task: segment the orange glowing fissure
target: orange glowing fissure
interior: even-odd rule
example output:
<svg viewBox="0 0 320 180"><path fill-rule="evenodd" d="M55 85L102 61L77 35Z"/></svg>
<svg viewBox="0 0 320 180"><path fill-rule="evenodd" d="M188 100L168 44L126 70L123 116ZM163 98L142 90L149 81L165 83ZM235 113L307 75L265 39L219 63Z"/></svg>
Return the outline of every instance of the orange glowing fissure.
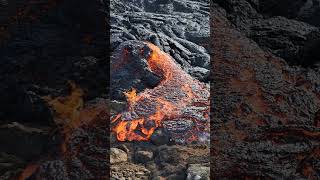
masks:
<svg viewBox="0 0 320 180"><path fill-rule="evenodd" d="M157 128L162 126L162 122L167 119L173 119L181 114L181 109L183 109L193 101L197 97L197 93L193 92L191 87L199 89L205 89L203 84L193 78L179 67L168 54L164 53L156 46L150 43L146 43L151 50L151 54L147 60L149 69L163 78L159 85L152 89L145 89L144 91L137 94L136 89L123 93L127 96L128 107L127 112L132 113L139 111L139 105L147 102L151 102L156 105L155 111L144 115L138 116L138 118L128 118L125 113L118 114L113 119L112 117L111 122L116 124L111 130L116 134L118 141L145 141L149 140L151 136ZM172 97L173 91L179 91L183 93L184 97ZM172 98L166 98L170 96Z"/></svg>

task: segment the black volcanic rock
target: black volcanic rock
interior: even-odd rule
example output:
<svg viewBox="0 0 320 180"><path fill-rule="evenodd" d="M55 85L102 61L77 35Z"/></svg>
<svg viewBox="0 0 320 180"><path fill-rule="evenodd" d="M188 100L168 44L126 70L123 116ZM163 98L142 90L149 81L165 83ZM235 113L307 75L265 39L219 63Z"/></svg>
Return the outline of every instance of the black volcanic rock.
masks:
<svg viewBox="0 0 320 180"><path fill-rule="evenodd" d="M153 88L161 81L162 77L160 77L148 68L147 59L151 53L151 49L139 41L127 41L119 46L111 58L111 82L110 86L111 90L111 98L118 100L125 100L124 92L128 92L133 88L140 92L147 88ZM139 53L143 50L144 54ZM121 57L121 59L117 58Z"/></svg>
<svg viewBox="0 0 320 180"><path fill-rule="evenodd" d="M31 91L27 91L26 88L16 82L8 80L7 82L3 81L1 85L0 100L1 98L0 109L0 117L2 121L10 121L25 122L23 123L30 122L36 123L39 125L53 125L53 117L52 113L50 109L44 100L38 95Z"/></svg>
<svg viewBox="0 0 320 180"><path fill-rule="evenodd" d="M62 154L57 153L49 158L44 158L38 161L35 171L32 172L30 179L36 179L40 178L49 179L97 179L106 179L108 176L108 168L110 164L109 155L109 136L108 125L105 121L110 118L108 116L106 106L96 117L87 117L90 118L95 118L94 122L80 127L70 132L69 137L70 138L64 139L63 145L66 151ZM60 143L57 147L62 147ZM91 104L94 106L98 104Z"/></svg>
<svg viewBox="0 0 320 180"><path fill-rule="evenodd" d="M38 128L28 127L18 123L14 122L14 123L3 125L0 126L0 152L4 152L10 154L16 155L16 156L20 157L26 161L29 161L37 158L47 152L46 148L48 147L49 137L49 131L42 128Z"/></svg>
<svg viewBox="0 0 320 180"><path fill-rule="evenodd" d="M211 158L211 179L243 179L247 178L258 179L319 179L319 158L320 132L318 122L318 114L320 106L319 89L320 80L318 67L312 64L316 64L318 43L317 28L306 23L300 22L282 17L261 18L243 21L246 27L262 27L257 29L243 28L235 23L232 18L238 17L236 13L228 11L217 4L213 3L211 11L211 27L213 54L211 87L214 87L211 95L212 101ZM281 54L277 54L276 49L288 54L296 47L302 51L297 51L295 63L288 58L282 59ZM257 33L253 38L250 33ZM299 58L303 54L307 57Z"/></svg>
<svg viewBox="0 0 320 180"><path fill-rule="evenodd" d="M24 161L20 162L12 162L7 159L1 159L0 179L10 179L19 171L18 167L22 167L31 161L37 160L47 153L59 154L62 138L53 137L56 133L57 127L53 121L54 117L52 110L44 100L44 96L64 96L67 92L67 81L72 81L85 92L84 102L104 96L108 93L108 66L107 55L106 19L105 8L102 1L61 1L57 0L29 1L13 0L13 1L0 1L0 81L0 130L1 138L0 153L7 153ZM48 174L43 178L52 178L57 171L61 171L59 161L51 163L44 164L39 172ZM2 167L8 165L4 173Z"/></svg>
<svg viewBox="0 0 320 180"><path fill-rule="evenodd" d="M320 1L318 0L298 0L294 1L286 0L260 0L259 3L259 11L263 14L269 16L280 16L287 17L287 18L300 20L311 24L316 26L320 26L320 19L319 21L320 13Z"/></svg>
<svg viewBox="0 0 320 180"><path fill-rule="evenodd" d="M209 0L119 0L111 0L111 44L113 56L111 60L111 98L118 99L124 99L123 93L134 88L139 92L148 88L145 92L151 91L150 97L157 97L179 101L184 98L179 89L174 85L182 83L187 84L191 82L193 78L197 78L204 82L209 81L210 57L209 52L210 48L208 39L210 35L209 26ZM168 117L162 127L157 128L150 138L150 142L120 142L112 139L111 147L117 147L124 144L128 149L128 162L111 165L111 179L131 178L136 179L186 179L187 164L202 160L208 162L208 148L204 149L197 147L177 146L171 151L170 146L164 149L161 145L185 143L184 138L192 137L192 127L202 128L204 126L192 123L189 119L199 119L199 121L207 121L201 117L206 109L192 107L183 109L183 117L169 120L169 111L163 112ZM143 41L149 41L171 56L175 62L170 64L179 65L184 71L175 71L174 67L171 72L174 76L181 73L189 77L186 72L192 76L190 80L184 81L183 78L175 77L171 79L180 81L174 82L167 90L158 85L160 81L162 73L154 73L147 68L146 60L149 50L144 48ZM155 112L157 100L143 97L144 101L137 101L138 106L131 108L133 112L117 108L123 117L123 122L130 122L130 117L147 117L150 112ZM155 121L145 121L144 127L149 128L155 126ZM203 106L207 108L209 104L194 100L194 106ZM135 134L144 136L138 128ZM199 93L207 94L205 90L200 89ZM172 161L168 160L173 156L177 158ZM172 69L168 66L162 69ZM138 152L143 152L139 158ZM203 139L208 138L201 135ZM152 159L150 152L154 155Z"/></svg>
<svg viewBox="0 0 320 180"><path fill-rule="evenodd" d="M265 19L254 21L249 26L250 31L248 37L252 39L258 43L261 47L286 60L292 64L307 64L307 62L301 62L303 48L309 44L308 37L311 33L316 34L320 34L319 29L315 27L305 23L294 20L287 19L283 17L272 17L274 18Z"/></svg>
<svg viewBox="0 0 320 180"><path fill-rule="evenodd" d="M209 25L209 4L207 0L197 1L188 1L188 2L177 0L142 0L136 1L131 0L127 1L111 1L111 46L114 51L122 42L130 40L148 41L156 45L173 57L176 61L185 71L189 72L188 69L199 67L209 69L210 56L208 52Z"/></svg>
<svg viewBox="0 0 320 180"><path fill-rule="evenodd" d="M229 0L224 1L220 0L214 0L218 5L223 8L225 15L231 23L245 35L256 42L265 50L271 52L275 55L281 57L291 64L306 66L313 66L317 61L314 57L313 60L307 60L305 54L307 49L309 50L314 47L308 37L312 34L318 34L320 33L317 22L313 20L318 12L317 7L318 9L317 1L307 0L299 0L294 2L286 0L275 1L271 0L252 1L250 0L241 0L237 1Z"/></svg>
<svg viewBox="0 0 320 180"><path fill-rule="evenodd" d="M37 85L41 88L51 88L59 92L65 85L68 80L73 80L84 89L88 90L88 99L92 99L100 95L105 93L108 82L107 74L108 64L106 60L106 50L107 44L105 15L98 1L65 1L59 2L47 1L39 3L29 3L17 1L10 1L9 4L14 3L17 8L26 11L20 19L13 22L10 18L14 17L19 12L13 11L7 18L7 23L0 24L4 27L4 33L8 35L4 43L1 44L1 66L0 73L2 77L10 78L18 80L17 83L29 86ZM37 18L30 22L29 16ZM91 81L93 77L97 81ZM92 9L83 11L88 8Z"/></svg>
<svg viewBox="0 0 320 180"><path fill-rule="evenodd" d="M307 2L309 0L298 0L294 1L286 0L277 0L279 1L273 0L259 0L259 11L264 14L266 14L272 16L283 16L289 18L293 18L298 16L300 12L300 11L306 4L310 2L311 1Z"/></svg>
<svg viewBox="0 0 320 180"><path fill-rule="evenodd" d="M169 135L166 133L164 129L160 128L158 129L152 134L151 139L150 139L153 144L160 146L160 145L164 145L169 143L170 139Z"/></svg>
<svg viewBox="0 0 320 180"><path fill-rule="evenodd" d="M320 33L318 32L314 32L307 35L307 43L306 41L305 45L302 50L302 55L300 61L302 64L302 65L306 67L311 64L319 64L320 54Z"/></svg>

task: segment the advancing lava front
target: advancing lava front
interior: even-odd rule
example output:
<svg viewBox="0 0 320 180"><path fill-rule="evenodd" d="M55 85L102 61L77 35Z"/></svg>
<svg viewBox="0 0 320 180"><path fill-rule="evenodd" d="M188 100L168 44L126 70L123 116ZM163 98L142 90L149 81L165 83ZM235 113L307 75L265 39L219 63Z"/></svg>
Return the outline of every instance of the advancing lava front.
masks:
<svg viewBox="0 0 320 180"><path fill-rule="evenodd" d="M127 109L123 112L111 118L112 124L112 131L116 134L118 141L148 141L157 128L163 128L172 140L177 143L182 143L201 142L199 143L209 142L209 105L209 87L192 77L178 66L170 56L151 43L136 41L127 41L119 46L112 58L111 67L111 91L123 93L126 97L127 101ZM132 81L137 83L130 83L128 77L132 77ZM134 79L139 76L140 80ZM136 89L140 91L138 94ZM145 81L150 83L142 82Z"/></svg>

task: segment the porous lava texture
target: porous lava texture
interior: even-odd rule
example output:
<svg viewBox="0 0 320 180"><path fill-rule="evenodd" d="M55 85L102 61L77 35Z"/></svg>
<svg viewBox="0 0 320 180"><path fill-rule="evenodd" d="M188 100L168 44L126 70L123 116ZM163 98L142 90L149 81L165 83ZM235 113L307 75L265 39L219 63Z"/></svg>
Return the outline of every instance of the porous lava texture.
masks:
<svg viewBox="0 0 320 180"><path fill-rule="evenodd" d="M202 81L208 82L208 80L210 69L210 56L208 53L208 42L210 36L209 25L209 0L150 0L110 0L111 47L113 51L123 42L130 40L139 40L151 42L165 52L172 56L177 63L188 73Z"/></svg>
<svg viewBox="0 0 320 180"><path fill-rule="evenodd" d="M264 50L272 53L277 56L282 58L292 65L300 65L306 67L313 67L319 60L319 51L318 53L320 37L319 25L319 8L320 8L318 0L298 0L294 2L286 0L272 1L274 0L262 0L258 1L250 0L241 0L237 1L231 0L217 0L212 1L225 10L225 16L229 21L231 23L246 36L254 41Z"/></svg>
<svg viewBox="0 0 320 180"><path fill-rule="evenodd" d="M212 121L211 178L218 179L320 179L320 128L319 124L320 96L319 86L320 82L319 69L313 65L318 62L311 59L302 59L296 54L289 57L285 56L292 52L299 53L293 49L303 47L310 47L315 53L317 47L307 43L305 35L312 31L318 32L318 27L295 20L272 16L273 9L261 10L264 1L229 0L223 1L216 0L211 5L211 41L213 50L212 65L212 82L213 90L211 94L212 100ZM289 9L300 1L270 1L275 6L282 6ZM294 56L299 60L295 62ZM268 11L269 16L264 15Z"/></svg>

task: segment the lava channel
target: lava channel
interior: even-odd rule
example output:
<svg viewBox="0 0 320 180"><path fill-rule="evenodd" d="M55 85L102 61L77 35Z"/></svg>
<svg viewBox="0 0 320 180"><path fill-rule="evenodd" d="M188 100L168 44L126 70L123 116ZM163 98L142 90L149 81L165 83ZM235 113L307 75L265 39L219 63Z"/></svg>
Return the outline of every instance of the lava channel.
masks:
<svg viewBox="0 0 320 180"><path fill-rule="evenodd" d="M157 128L163 128L173 141L179 143L202 142L209 142L209 123L209 109L210 105L209 100L209 87L191 76L187 73L167 54L151 43L138 41L133 41L141 44L139 52L144 55L147 62L147 68L161 78L160 82L154 87L145 89L137 94L136 88L125 93L127 100L127 109L123 112L112 117L111 118L112 131L116 134L118 141L148 141ZM128 55L128 49L126 45L122 45L120 50L125 56L122 55L118 58L123 58ZM128 61L119 59L118 62L123 62ZM128 44L133 42L127 42Z"/></svg>

